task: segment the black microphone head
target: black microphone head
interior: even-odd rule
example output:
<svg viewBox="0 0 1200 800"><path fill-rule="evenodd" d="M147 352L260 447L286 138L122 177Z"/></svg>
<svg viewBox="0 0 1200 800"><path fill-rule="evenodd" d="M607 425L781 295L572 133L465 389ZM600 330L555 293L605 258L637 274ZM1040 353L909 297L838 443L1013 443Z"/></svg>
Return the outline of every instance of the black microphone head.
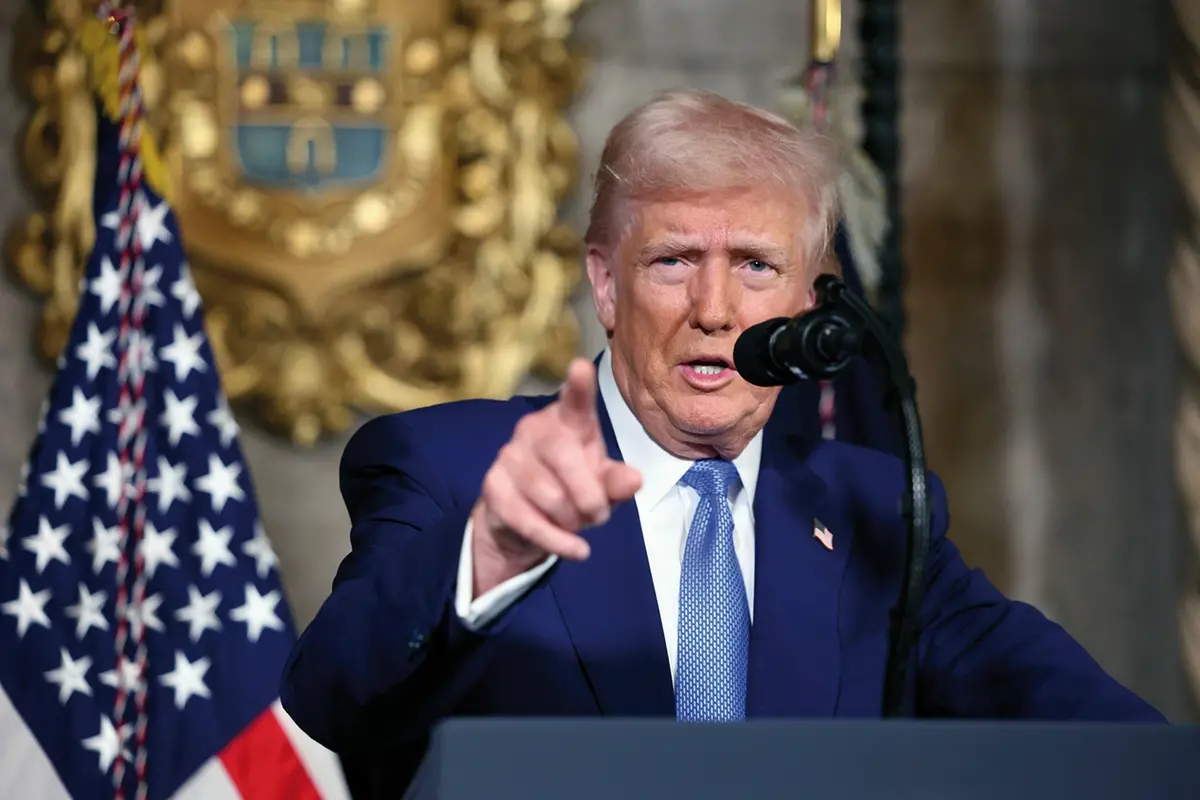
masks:
<svg viewBox="0 0 1200 800"><path fill-rule="evenodd" d="M754 385L766 387L782 386L796 381L797 377L791 371L778 367L771 354L771 343L774 335L791 321L785 317L779 317L756 324L745 330L736 341L733 352L734 366L743 379Z"/></svg>

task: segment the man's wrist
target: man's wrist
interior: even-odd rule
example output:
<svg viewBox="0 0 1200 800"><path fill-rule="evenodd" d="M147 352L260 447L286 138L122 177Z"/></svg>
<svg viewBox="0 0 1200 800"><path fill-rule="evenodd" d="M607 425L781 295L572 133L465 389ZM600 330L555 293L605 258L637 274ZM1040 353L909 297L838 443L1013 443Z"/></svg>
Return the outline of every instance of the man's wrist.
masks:
<svg viewBox="0 0 1200 800"><path fill-rule="evenodd" d="M471 517L473 533L471 542L473 570L472 583L472 597L477 599L496 587L536 566L544 557L533 556L527 559L519 559L513 554L506 554L497 544L497 539L492 529L488 524L486 510L482 500L476 504Z"/></svg>

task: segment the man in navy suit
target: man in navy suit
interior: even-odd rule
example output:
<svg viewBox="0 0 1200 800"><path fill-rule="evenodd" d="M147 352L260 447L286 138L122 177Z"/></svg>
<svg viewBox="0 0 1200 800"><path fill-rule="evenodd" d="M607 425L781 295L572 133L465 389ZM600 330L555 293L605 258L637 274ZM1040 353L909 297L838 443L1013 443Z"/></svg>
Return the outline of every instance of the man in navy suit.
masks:
<svg viewBox="0 0 1200 800"><path fill-rule="evenodd" d="M352 549L337 573L332 594L302 636L284 670L282 704L308 735L342 755L357 795L396 796L411 779L433 725L452 715L668 716L696 722L770 717L879 716L890 620L904 571L905 527L899 510L905 485L902 463L888 454L803 435L786 419L771 419L778 391L742 381L731 361L738 334L758 321L802 312L818 266L826 256L835 209L834 160L820 140L764 112L705 93L682 91L660 96L630 114L612 131L602 158L589 230L587 264L597 314L610 342L596 362L576 360L559 396L456 403L375 419L355 434L344 455L340 484L352 522ZM946 534L949 518L941 484L932 478L933 541L911 693L919 715L1162 721L1155 710L1107 676L1077 643L1033 608L1007 599L961 559Z"/></svg>

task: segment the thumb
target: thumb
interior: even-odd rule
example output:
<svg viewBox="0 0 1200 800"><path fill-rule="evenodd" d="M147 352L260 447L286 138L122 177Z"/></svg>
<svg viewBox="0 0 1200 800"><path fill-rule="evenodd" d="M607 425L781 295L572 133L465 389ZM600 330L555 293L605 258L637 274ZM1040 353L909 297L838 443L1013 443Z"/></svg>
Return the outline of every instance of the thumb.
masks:
<svg viewBox="0 0 1200 800"><path fill-rule="evenodd" d="M642 486L643 480L641 473L635 468L623 462L608 460L602 478L606 493L609 499L614 502L619 502L631 499Z"/></svg>

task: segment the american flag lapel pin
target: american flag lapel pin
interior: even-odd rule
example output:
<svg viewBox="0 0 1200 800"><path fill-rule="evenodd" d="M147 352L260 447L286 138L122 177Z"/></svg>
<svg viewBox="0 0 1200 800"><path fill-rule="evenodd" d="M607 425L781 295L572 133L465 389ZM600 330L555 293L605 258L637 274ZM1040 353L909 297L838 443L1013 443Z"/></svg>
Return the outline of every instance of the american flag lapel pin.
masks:
<svg viewBox="0 0 1200 800"><path fill-rule="evenodd" d="M814 519L813 536L828 550L833 551L833 534L822 524L820 520Z"/></svg>

